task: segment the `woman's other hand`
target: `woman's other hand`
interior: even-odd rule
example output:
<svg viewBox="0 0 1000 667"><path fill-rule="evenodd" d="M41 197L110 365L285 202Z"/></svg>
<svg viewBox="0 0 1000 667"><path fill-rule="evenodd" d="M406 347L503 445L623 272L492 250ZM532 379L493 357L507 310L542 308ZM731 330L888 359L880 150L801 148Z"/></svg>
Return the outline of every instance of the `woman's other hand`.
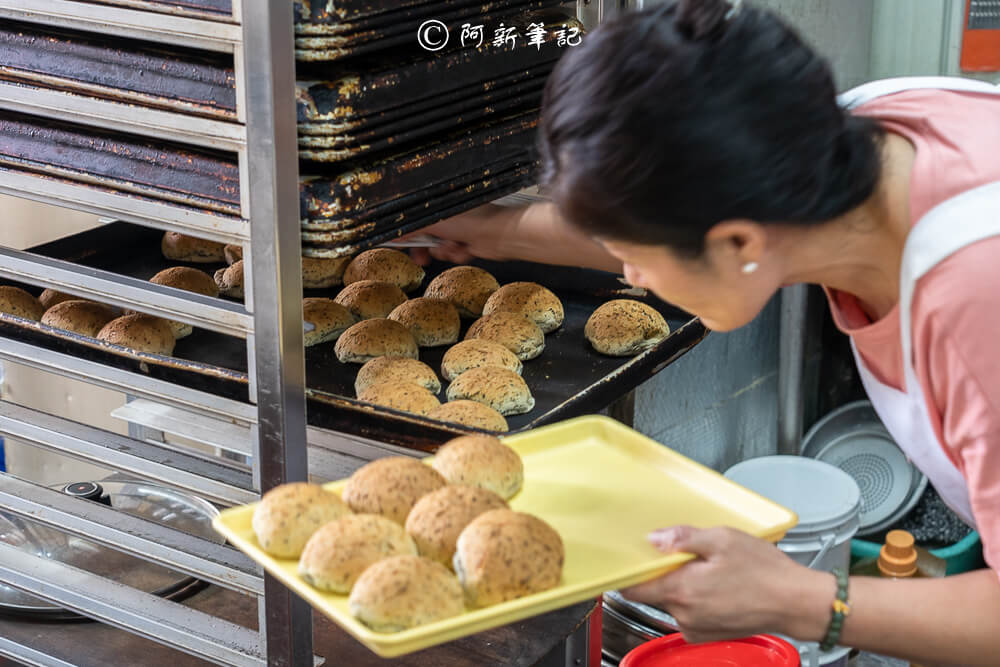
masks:
<svg viewBox="0 0 1000 667"><path fill-rule="evenodd" d="M829 606L835 595L835 582L831 574L811 570L795 562L769 542L730 528L695 529L686 525L653 532L647 537L657 549L666 553L683 552L694 554L696 559L661 577L621 591L628 598L665 609L676 619L685 639L692 643L743 637L759 633L778 632L790 634L789 615L802 616L798 610L815 610L815 623L794 623L799 635L805 626L808 636L799 639L820 640L829 619Z"/></svg>
<svg viewBox="0 0 1000 667"><path fill-rule="evenodd" d="M457 264L467 263L475 258L494 260L514 259L505 253L504 242L513 232L517 226L524 209L489 204L466 212L419 230L415 235L430 235L441 239L440 245L432 248L416 248L411 251L411 255L418 264L427 265L432 258Z"/></svg>

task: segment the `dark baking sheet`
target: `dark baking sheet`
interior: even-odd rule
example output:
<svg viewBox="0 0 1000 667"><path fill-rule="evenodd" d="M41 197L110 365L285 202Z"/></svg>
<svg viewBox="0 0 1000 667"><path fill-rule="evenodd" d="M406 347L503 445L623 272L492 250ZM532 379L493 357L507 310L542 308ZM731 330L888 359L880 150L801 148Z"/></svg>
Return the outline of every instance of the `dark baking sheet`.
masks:
<svg viewBox="0 0 1000 667"><path fill-rule="evenodd" d="M616 276L602 272L519 263L481 263L503 283L519 280L534 280L551 288L563 301L567 316L564 326L548 336L542 357L525 364L524 376L536 399L536 407L530 414L508 418L512 432L600 410L678 358L703 338L707 330L694 318L649 296L632 296ZM192 335L179 341L173 358L135 353L0 313L1 335L236 399L248 400L244 341L198 329ZM353 402L353 384L358 366L338 363L332 342L306 349L309 421L315 425L429 451L463 428ZM164 259L159 251L160 232L120 221L34 248L32 252L144 279L176 263ZM657 347L633 359L607 358L593 351L583 336L584 323L592 311L604 301L625 296L642 300L662 311L676 331ZM438 370L445 348L421 349L421 359ZM335 296L340 288L307 291L306 296ZM448 265L439 264L428 268L428 281ZM215 265L190 265L212 273Z"/></svg>
<svg viewBox="0 0 1000 667"><path fill-rule="evenodd" d="M102 0L98 2L90 0L94 4L103 4L162 13L174 14L196 18L205 18L223 20L232 18L232 0Z"/></svg>
<svg viewBox="0 0 1000 667"><path fill-rule="evenodd" d="M55 29L35 24L4 22L0 25L0 77L30 85L54 88L117 101L207 116L236 119L235 75L231 56L177 48L167 51L163 47L144 42Z"/></svg>
<svg viewBox="0 0 1000 667"><path fill-rule="evenodd" d="M155 142L128 134L111 132L0 110L0 165L99 186L198 208L235 215L240 213L239 177L236 155L219 152L201 151L165 142Z"/></svg>

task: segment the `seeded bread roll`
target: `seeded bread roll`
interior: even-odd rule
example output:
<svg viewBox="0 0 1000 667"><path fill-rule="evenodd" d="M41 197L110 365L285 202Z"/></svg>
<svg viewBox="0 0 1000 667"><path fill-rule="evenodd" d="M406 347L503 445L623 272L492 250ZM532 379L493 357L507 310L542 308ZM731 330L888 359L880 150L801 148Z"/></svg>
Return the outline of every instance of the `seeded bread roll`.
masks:
<svg viewBox="0 0 1000 667"><path fill-rule="evenodd" d="M203 271L188 267L172 267L159 272L150 279L152 283L175 288L211 297L219 297L219 290L213 278ZM193 330L192 326L183 322L169 321L176 340L192 334Z"/></svg>
<svg viewBox="0 0 1000 667"><path fill-rule="evenodd" d="M224 244L174 232L165 232L161 242L161 250L164 257L171 260L195 263L216 263L224 261Z"/></svg>
<svg viewBox="0 0 1000 667"><path fill-rule="evenodd" d="M523 364L514 353L498 343L491 341L479 339L474 339L457 343L445 353L442 363L442 376L447 380L452 381L465 372L474 368L485 367L493 367L504 368L520 375L523 369Z"/></svg>
<svg viewBox="0 0 1000 667"><path fill-rule="evenodd" d="M231 265L243 259L243 246L232 244L227 244L224 248L224 252L225 260L228 265Z"/></svg>
<svg viewBox="0 0 1000 667"><path fill-rule="evenodd" d="M302 551L299 563L299 573L307 583L320 590L341 594L348 594L361 574L370 566L386 558L398 555L417 555L417 548L413 540L398 523L377 515L369 514L348 514L322 526L309 539Z"/></svg>
<svg viewBox="0 0 1000 667"><path fill-rule="evenodd" d="M553 588L560 583L565 556L564 546L558 533L540 518L506 509L496 509L481 514L464 529L458 539L453 565L464 590L467 604L472 607L485 607Z"/></svg>
<svg viewBox="0 0 1000 667"><path fill-rule="evenodd" d="M597 352L611 356L633 356L652 348L666 338L670 333L668 324L660 313L646 304L632 300L622 299L610 301L600 306L590 317L585 326L585 335Z"/></svg>
<svg viewBox="0 0 1000 667"><path fill-rule="evenodd" d="M484 435L470 435L453 439L440 448L435 455L432 465L450 484L470 485L483 488L495 493L507 501L518 492L523 484L523 463L516 452L497 438Z"/></svg>
<svg viewBox="0 0 1000 667"><path fill-rule="evenodd" d="M559 328L564 320L564 311L562 303L554 293L541 285L531 282L516 282L502 286L492 294L485 304L483 314L488 315L499 312L509 312L523 315L532 321L545 333L549 333Z"/></svg>
<svg viewBox="0 0 1000 667"><path fill-rule="evenodd" d="M314 325L314 330L304 333L304 345L308 347L337 339L356 322L354 315L346 308L331 299L311 297L303 299L303 320Z"/></svg>
<svg viewBox="0 0 1000 667"><path fill-rule="evenodd" d="M245 294L244 289L244 261L241 259L232 264L227 268L219 269L214 276L215 281L221 294L236 299L243 299Z"/></svg>
<svg viewBox="0 0 1000 667"><path fill-rule="evenodd" d="M528 413L534 408L535 401L525 381L517 374L506 369L490 367L480 367L464 373L450 384L447 390L448 401L467 399L482 403L506 416Z"/></svg>
<svg viewBox="0 0 1000 667"><path fill-rule="evenodd" d="M395 308L387 317L409 327L420 347L435 347L454 343L459 339L461 323L459 313L449 301L420 297L408 301Z"/></svg>
<svg viewBox="0 0 1000 667"><path fill-rule="evenodd" d="M464 612L463 591L455 576L446 568L434 561L417 556L403 555L382 560L365 570L354 586L348 601L351 614L377 632L396 632L457 616Z"/></svg>
<svg viewBox="0 0 1000 667"><path fill-rule="evenodd" d="M45 289L38 298L38 300L42 305L46 311L61 302L73 300L86 300L81 297L56 291L52 289Z"/></svg>
<svg viewBox="0 0 1000 667"><path fill-rule="evenodd" d="M440 421L457 424L493 432L507 432L509 428L506 419L498 411L484 404L469 400L459 400L445 403L432 410L427 416Z"/></svg>
<svg viewBox="0 0 1000 667"><path fill-rule="evenodd" d="M418 347L409 330L397 322L386 319L369 319L357 323L344 332L337 341L335 351L339 360L344 363L364 363L372 359L384 356L418 359Z"/></svg>
<svg viewBox="0 0 1000 667"><path fill-rule="evenodd" d="M347 285L336 297L336 301L349 309L361 320L386 318L397 307L408 299L401 289L392 283L364 280Z"/></svg>
<svg viewBox="0 0 1000 667"><path fill-rule="evenodd" d="M166 356L170 356L173 352L175 341L172 328L168 321L146 314L134 313L111 320L97 333L97 339L106 342L126 347L137 351Z"/></svg>
<svg viewBox="0 0 1000 667"><path fill-rule="evenodd" d="M371 385L358 395L358 399L365 402L402 411L426 416L432 410L441 404L435 395L420 385L410 382L389 382L380 384Z"/></svg>
<svg viewBox="0 0 1000 667"><path fill-rule="evenodd" d="M471 325L466 335L466 340L475 339L488 340L501 344L516 355L522 361L530 360L539 356L545 347L545 338L541 330L533 321L518 313L506 312L496 312L484 316Z"/></svg>
<svg viewBox="0 0 1000 667"><path fill-rule="evenodd" d="M489 490L472 486L449 485L423 496L414 506L406 519L406 531L413 539L421 556L435 560L450 569L458 537L466 525L482 513L495 509L507 508L507 504L501 497Z"/></svg>
<svg viewBox="0 0 1000 667"><path fill-rule="evenodd" d="M461 316L467 318L481 317L484 306L490 295L500 287L495 278L489 273L477 267L467 266L460 266L446 270L431 281L424 295L426 297L450 301L456 308Z"/></svg>
<svg viewBox="0 0 1000 667"><path fill-rule="evenodd" d="M293 559L298 557L311 536L323 525L350 514L350 510L337 494L327 491L318 485L304 482L296 482L279 486L265 493L253 513L251 524L261 548L275 557Z"/></svg>
<svg viewBox="0 0 1000 667"><path fill-rule="evenodd" d="M395 357L380 357L366 362L358 372L355 383L355 389L356 395L360 395L370 386L391 382L396 383L406 382L420 385L435 395L441 391L441 383L432 369L425 364L415 359Z"/></svg>
<svg viewBox="0 0 1000 667"><path fill-rule="evenodd" d="M39 300L23 289L11 286L0 286L0 312L27 319L38 321L43 316L45 309Z"/></svg>
<svg viewBox="0 0 1000 667"><path fill-rule="evenodd" d="M363 252L351 260L344 273L344 284L348 285L361 281L368 280L386 282L394 284L405 292L410 292L418 288L425 278L425 271L419 266L405 253L396 250L385 248L376 248Z"/></svg>
<svg viewBox="0 0 1000 667"><path fill-rule="evenodd" d="M403 525L414 504L424 495L445 486L446 481L436 470L415 459L404 457L387 457L370 462L354 472L343 488L342 497L352 510L359 513L378 514Z"/></svg>
<svg viewBox="0 0 1000 667"><path fill-rule="evenodd" d="M97 336L104 326L114 319L116 315L112 309L106 305L84 300L63 301L48 309L40 320L43 324L93 338Z"/></svg>
<svg viewBox="0 0 1000 667"><path fill-rule="evenodd" d="M313 258L303 256L302 261L302 273L303 287L307 289L315 289L332 287L342 284L345 269L350 259L346 258L329 259L325 258Z"/></svg>

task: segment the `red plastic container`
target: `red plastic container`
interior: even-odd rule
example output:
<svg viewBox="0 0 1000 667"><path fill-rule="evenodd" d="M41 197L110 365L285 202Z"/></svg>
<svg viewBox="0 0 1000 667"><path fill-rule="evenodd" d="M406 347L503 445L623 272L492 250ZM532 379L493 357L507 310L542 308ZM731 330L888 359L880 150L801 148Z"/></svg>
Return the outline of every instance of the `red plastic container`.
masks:
<svg viewBox="0 0 1000 667"><path fill-rule="evenodd" d="M800 657L797 649L784 640L768 635L756 635L748 638L699 644L688 644L679 632L662 637L641 645L629 652L620 663L620 667L800 667Z"/></svg>

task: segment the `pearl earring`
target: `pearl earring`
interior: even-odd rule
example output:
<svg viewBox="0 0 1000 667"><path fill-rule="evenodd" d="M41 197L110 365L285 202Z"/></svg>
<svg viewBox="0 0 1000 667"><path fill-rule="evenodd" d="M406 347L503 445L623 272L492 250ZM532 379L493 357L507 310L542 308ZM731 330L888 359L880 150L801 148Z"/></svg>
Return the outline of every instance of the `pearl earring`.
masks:
<svg viewBox="0 0 1000 667"><path fill-rule="evenodd" d="M759 268L759 263L751 261L744 264L741 269L743 274L750 274L754 272Z"/></svg>

